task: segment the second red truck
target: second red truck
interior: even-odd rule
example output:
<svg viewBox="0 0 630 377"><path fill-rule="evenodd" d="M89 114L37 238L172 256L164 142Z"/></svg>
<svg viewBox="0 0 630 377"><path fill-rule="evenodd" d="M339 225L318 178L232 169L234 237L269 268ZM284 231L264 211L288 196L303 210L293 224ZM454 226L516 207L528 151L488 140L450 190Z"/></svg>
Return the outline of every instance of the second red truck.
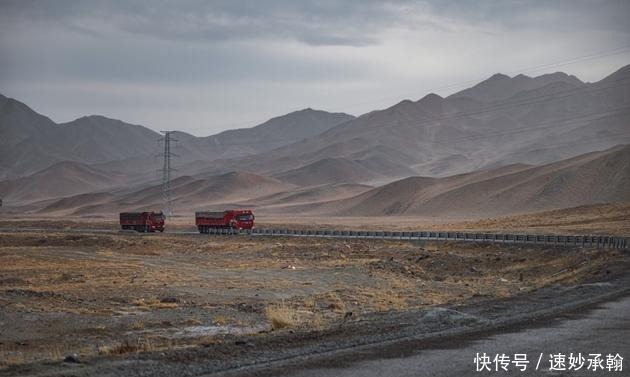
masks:
<svg viewBox="0 0 630 377"><path fill-rule="evenodd" d="M254 226L254 215L251 210L228 210L221 212L213 212L201 211L195 213L195 217L196 225L200 233L209 233L211 229L225 229L227 228L236 230L247 229L252 229Z"/></svg>

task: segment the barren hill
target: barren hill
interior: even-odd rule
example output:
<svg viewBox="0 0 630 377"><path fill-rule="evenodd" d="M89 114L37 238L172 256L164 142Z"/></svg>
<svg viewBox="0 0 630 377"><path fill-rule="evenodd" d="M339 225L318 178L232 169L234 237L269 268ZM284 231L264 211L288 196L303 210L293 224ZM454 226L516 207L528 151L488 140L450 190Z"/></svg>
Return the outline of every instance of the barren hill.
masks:
<svg viewBox="0 0 630 377"><path fill-rule="evenodd" d="M332 113L308 108L281 116L273 118L261 124L251 128L238 129L225 131L215 135L202 138L198 140L205 145L210 152L209 159L238 157L268 151L307 138L315 136L333 127L355 118L354 116L344 113Z"/></svg>
<svg viewBox="0 0 630 377"><path fill-rule="evenodd" d="M373 188L372 186L360 184L342 183L338 184L303 187L296 188L291 190L277 193L270 195L254 198L248 202L253 206L262 206L266 207L273 206L289 206L304 203L316 203L348 198L356 196Z"/></svg>
<svg viewBox="0 0 630 377"><path fill-rule="evenodd" d="M343 158L325 158L302 167L284 172L275 176L280 180L301 186L311 186L327 184L352 183L368 183L377 180L381 180L406 174L411 176L413 171L402 166L397 166L377 157L373 157L365 160L351 160Z"/></svg>
<svg viewBox="0 0 630 377"><path fill-rule="evenodd" d="M63 160L63 153L56 150L50 151L43 149L33 137L40 135L46 137L57 129L56 124L48 118L33 111L26 105L13 99L0 95L0 180L14 178L21 174L40 170L50 165L50 161L54 162Z"/></svg>
<svg viewBox="0 0 630 377"><path fill-rule="evenodd" d="M58 125L62 131L57 140L50 141L55 147L64 149L72 154L77 159L86 163L94 163L131 158L155 154L157 141L159 134L143 126L126 123L122 121L101 116L86 116L67 123Z"/></svg>
<svg viewBox="0 0 630 377"><path fill-rule="evenodd" d="M630 69L625 67L596 83L583 83L573 76L557 73L531 78L521 75L511 78L501 75L493 77L474 87L444 98L431 93L417 101L406 100L383 110L370 112L333 128L317 136L250 158L232 161L236 166L265 175L275 175L305 166L326 158L345 158L357 161L357 156L368 155L373 150L392 152L391 161L396 164L402 161L419 175L444 176L513 163L530 163L543 164L564 159L595 150L609 148L616 144L630 142L627 125L630 120Z"/></svg>
<svg viewBox="0 0 630 377"><path fill-rule="evenodd" d="M171 185L172 190L171 195L174 207L179 211L193 211L197 209L203 209L209 206L241 201L288 191L294 188L295 186L270 178L240 171L223 174L205 179L197 179L186 176L175 179ZM162 206L161 185L153 185L142 189L128 193L102 195L101 193L63 199L47 205L42 211L67 211L71 210L76 214L83 214L112 213L127 210L159 210ZM92 203L85 203L89 197Z"/></svg>
<svg viewBox="0 0 630 377"><path fill-rule="evenodd" d="M124 178L110 173L105 173L87 165L68 161L55 164L41 171L26 177L0 182L0 197L5 198L5 202L21 202L68 196L111 188L124 182Z"/></svg>
<svg viewBox="0 0 630 377"><path fill-rule="evenodd" d="M67 123L57 124L18 101L0 95L0 180L26 176L61 161L74 161L87 164L96 164L98 170L125 174L133 178L149 179L153 175L146 172L157 168L155 156L161 150L157 142L161 135L145 127L101 116L86 116ZM177 131L173 135L178 141L175 146L179 158L177 163L186 164L195 161L210 161L218 158L241 157L273 149L317 134L355 117L342 113L332 113L310 109L305 109L272 119L258 126L228 131L210 137L198 137Z"/></svg>
<svg viewBox="0 0 630 377"><path fill-rule="evenodd" d="M509 167L443 178L411 177L371 190L348 201L345 206L340 203L330 203L326 205L329 209L337 207L336 213L342 215L361 215L365 216L400 215L479 217L518 213L600 203L616 203L630 202L630 146L622 146L599 152L594 152L547 165L531 167L521 166Z"/></svg>
<svg viewBox="0 0 630 377"><path fill-rule="evenodd" d="M34 111L24 104L16 100L0 96L0 175L0 180L27 176L61 161L72 161L84 164L92 164L117 159L132 158L156 153L156 141L159 135L147 128L100 116L83 117L69 123L57 124Z"/></svg>
<svg viewBox="0 0 630 377"><path fill-rule="evenodd" d="M55 201L54 201L38 211L40 213L60 212L69 213L75 213L81 208L84 213L89 213L89 209L95 206L111 202L115 195L108 193L87 193L85 194L80 194L71 196Z"/></svg>

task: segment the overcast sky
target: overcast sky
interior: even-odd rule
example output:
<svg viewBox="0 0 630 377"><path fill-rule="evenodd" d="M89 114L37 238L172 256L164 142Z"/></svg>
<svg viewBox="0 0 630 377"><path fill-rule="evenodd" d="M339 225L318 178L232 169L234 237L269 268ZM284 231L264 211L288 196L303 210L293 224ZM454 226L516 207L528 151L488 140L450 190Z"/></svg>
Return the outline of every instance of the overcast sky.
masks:
<svg viewBox="0 0 630 377"><path fill-rule="evenodd" d="M417 100L430 92L446 95L496 73L539 75L546 72L563 71L594 82L630 62L630 1L443 1L365 1L339 0L317 1L194 1L54 1L0 0L0 93L22 101L57 122L66 122L84 115L99 114L156 129L180 129L196 135L208 135L225 129L253 126L269 118L307 107L358 114L389 106L403 99Z"/></svg>

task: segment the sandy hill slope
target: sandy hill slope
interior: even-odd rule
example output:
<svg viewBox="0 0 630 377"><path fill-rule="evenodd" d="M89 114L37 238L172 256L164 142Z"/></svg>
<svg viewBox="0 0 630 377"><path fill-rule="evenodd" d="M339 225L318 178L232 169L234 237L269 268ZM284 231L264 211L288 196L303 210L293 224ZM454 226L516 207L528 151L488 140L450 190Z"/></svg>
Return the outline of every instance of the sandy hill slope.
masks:
<svg viewBox="0 0 630 377"><path fill-rule="evenodd" d="M325 158L302 167L284 172L275 176L279 180L301 186L310 186L326 184L353 183L367 183L379 180L386 180L389 178L406 174L412 175L413 171L402 166L393 164L388 160L376 157L356 161L343 158Z"/></svg>
<svg viewBox="0 0 630 377"><path fill-rule="evenodd" d="M50 198L63 197L80 193L84 193L111 188L124 182L123 177L100 171L84 164L68 161L55 164L41 171L26 177L0 182L0 197L4 197L5 203L10 203L40 200L44 198Z"/></svg>
<svg viewBox="0 0 630 377"><path fill-rule="evenodd" d="M171 195L174 209L178 212L184 211L188 212L214 205L227 204L287 191L293 189L295 186L270 178L246 172L236 171L204 179L198 179L186 176L173 180L171 186ZM89 214L112 213L129 210L159 210L162 206L162 196L161 185L152 185L141 190L125 193L104 195L100 193L89 196L78 196L67 198L48 204L42 211L67 212L71 210L73 214Z"/></svg>
<svg viewBox="0 0 630 377"><path fill-rule="evenodd" d="M431 93L417 101L405 100L384 110L374 111L337 126L317 136L250 158L245 158L235 162L235 166L264 175L275 175L313 163L326 158L345 158L357 160L355 156L368 155L371 150L393 151L402 156L406 166L425 176L444 176L513 163L528 163L543 164L568 158L594 150L609 148L617 144L630 142L627 125L630 120L630 68L624 67L601 81L594 83L583 83L574 77L559 73L530 78L521 75L513 78L501 76L491 78L477 86L445 98Z"/></svg>
<svg viewBox="0 0 630 377"><path fill-rule="evenodd" d="M480 217L535 211L600 203L630 202L630 146L622 146L599 152L594 152L547 165L531 167L519 165L443 178L411 177L369 191L343 203L329 203L324 206L340 215L364 215L369 216L392 215L402 215Z"/></svg>
<svg viewBox="0 0 630 377"><path fill-rule="evenodd" d="M66 214L70 213L75 215L79 209L83 209L84 212L88 213L87 209L91 207L111 202L112 199L114 199L114 195L107 193L88 193L84 194L80 194L71 196L58 200L52 202L36 212L43 213L60 212Z"/></svg>
<svg viewBox="0 0 630 377"><path fill-rule="evenodd" d="M277 193L270 195L255 198L247 202L251 206L263 207L276 206L286 206L298 204L323 202L353 197L374 188L372 186L360 184L344 183L339 184L314 186L304 187L300 187L287 191Z"/></svg>
<svg viewBox="0 0 630 377"><path fill-rule="evenodd" d="M286 190L294 186L274 179L246 172L236 171L204 179L196 179L192 177L180 177L172 182L172 197L176 203L188 204L193 205L198 204L221 202L227 200L238 200L266 195ZM124 196L121 201L137 204L159 203L161 199L161 186L157 185Z"/></svg>

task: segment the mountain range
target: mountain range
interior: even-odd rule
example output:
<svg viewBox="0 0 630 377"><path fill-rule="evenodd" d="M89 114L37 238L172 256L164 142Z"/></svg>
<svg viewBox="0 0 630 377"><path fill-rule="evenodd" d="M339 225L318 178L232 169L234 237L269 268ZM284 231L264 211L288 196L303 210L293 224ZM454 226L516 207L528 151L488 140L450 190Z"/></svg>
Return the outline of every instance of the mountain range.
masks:
<svg viewBox="0 0 630 377"><path fill-rule="evenodd" d="M370 216L393 215L496 215L605 201L629 201L620 185L627 184L627 177L614 169L626 169L628 147L619 146L630 142L630 64L595 83L582 82L577 77L558 72L535 77L496 74L473 86L446 97L431 93L415 101L407 100L356 117L343 113L331 113L309 108L270 119L258 126L228 131L201 138L182 132L172 132L178 157L174 162L179 178L173 181L174 204L186 210L201 206L207 208L244 204L272 213L293 212ZM86 214L160 206L159 169L160 134L145 127L100 116L87 116L59 125L20 102L0 95L0 196L17 208L48 212ZM613 182L605 190L597 187L602 180Z"/></svg>
<svg viewBox="0 0 630 377"><path fill-rule="evenodd" d="M388 166L399 166L413 169L416 175L431 176L443 176L514 163L544 164L591 151L608 148L619 143L630 142L630 66L627 66L596 83L583 83L572 76L560 73L531 78L521 75L512 78L502 75L495 75L473 87L444 98L435 94L429 94L416 101L406 100L386 109L368 113L331 129L315 137L248 158L231 161L233 167L263 174L272 174L305 166L326 158L344 158L356 161L370 160Z"/></svg>
<svg viewBox="0 0 630 377"><path fill-rule="evenodd" d="M149 164L152 171L156 168L155 155L161 151L158 142L162 135L145 127L101 116L86 116L67 123L58 124L38 113L19 101L0 95L0 179L16 178L34 173L62 161L70 161L94 165L103 170L143 176ZM172 137L178 141L174 147L179 157L178 163L182 165L200 160L209 161L219 158L233 158L267 151L317 134L355 117L342 113L329 113L308 108L271 119L260 125L247 129L231 130L207 137L196 137L183 132L173 132Z"/></svg>

